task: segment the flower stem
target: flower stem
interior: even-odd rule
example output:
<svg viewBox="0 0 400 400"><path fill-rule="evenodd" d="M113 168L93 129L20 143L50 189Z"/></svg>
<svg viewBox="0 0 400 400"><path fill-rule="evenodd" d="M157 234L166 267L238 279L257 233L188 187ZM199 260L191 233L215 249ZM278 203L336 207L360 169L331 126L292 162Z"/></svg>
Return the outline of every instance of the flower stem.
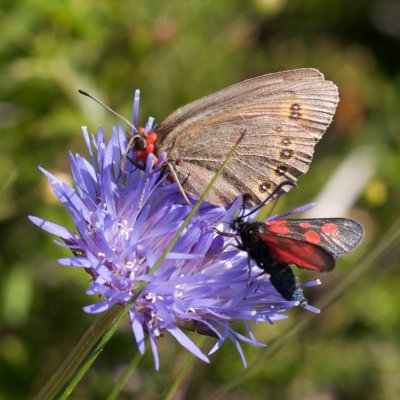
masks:
<svg viewBox="0 0 400 400"><path fill-rule="evenodd" d="M142 355L138 352L137 352L124 372L114 386L113 389L107 398L107 400L112 400L117 399L121 391L124 387L129 379L131 375L134 371L142 358ZM148 350L148 346L146 346L146 351Z"/></svg>
<svg viewBox="0 0 400 400"><path fill-rule="evenodd" d="M35 399L45 400L54 399L66 385L74 374L77 368L87 356L92 348L99 339L106 331L117 316L121 309L118 307L114 307L98 317L92 325L86 332L75 347L35 398Z"/></svg>
<svg viewBox="0 0 400 400"><path fill-rule="evenodd" d="M195 357L192 353L189 353L186 358L181 368L175 378L164 397L164 400L169 400L173 398L173 396L184 378L186 375L189 369L192 364ZM206 336L201 336L197 344L199 348L203 345L206 339Z"/></svg>

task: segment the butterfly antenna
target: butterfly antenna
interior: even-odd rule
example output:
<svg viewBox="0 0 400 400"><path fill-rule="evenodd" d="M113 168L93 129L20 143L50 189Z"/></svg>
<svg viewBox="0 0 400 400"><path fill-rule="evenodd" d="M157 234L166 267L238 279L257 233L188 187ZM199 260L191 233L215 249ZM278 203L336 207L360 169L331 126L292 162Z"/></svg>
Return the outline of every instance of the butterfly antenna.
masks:
<svg viewBox="0 0 400 400"><path fill-rule="evenodd" d="M298 186L292 181L287 180L279 184L270 195L266 198L258 205L254 208L248 213L242 216L241 218L245 218L254 213L258 211L268 203L272 198L276 196L283 187L288 185L294 188Z"/></svg>
<svg viewBox="0 0 400 400"><path fill-rule="evenodd" d="M96 102L105 108L112 113L125 122L135 131L136 131L136 127L128 120L120 114L115 111L100 100L90 93L80 89L79 88L78 92L83 95L88 97Z"/></svg>

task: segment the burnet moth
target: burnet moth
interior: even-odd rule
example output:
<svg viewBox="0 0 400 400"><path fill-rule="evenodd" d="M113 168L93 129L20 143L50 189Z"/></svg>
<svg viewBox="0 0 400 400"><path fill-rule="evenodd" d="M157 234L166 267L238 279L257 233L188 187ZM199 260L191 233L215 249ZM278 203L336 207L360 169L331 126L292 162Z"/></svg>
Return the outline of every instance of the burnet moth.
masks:
<svg viewBox="0 0 400 400"><path fill-rule="evenodd" d="M363 236L363 227L356 221L345 218L288 219L273 218L264 222L246 222L246 218L261 208L262 204L249 212L237 217L230 226L239 237L238 247L247 252L249 257L254 260L257 266L270 276L270 281L283 298L290 301L298 301L301 306L305 307L308 303L302 292L296 276L290 265L295 265L299 268L320 272L330 271L334 268L337 257L353 250L360 242ZM293 182L288 181L281 184L295 186ZM276 193L280 190L278 185Z"/></svg>

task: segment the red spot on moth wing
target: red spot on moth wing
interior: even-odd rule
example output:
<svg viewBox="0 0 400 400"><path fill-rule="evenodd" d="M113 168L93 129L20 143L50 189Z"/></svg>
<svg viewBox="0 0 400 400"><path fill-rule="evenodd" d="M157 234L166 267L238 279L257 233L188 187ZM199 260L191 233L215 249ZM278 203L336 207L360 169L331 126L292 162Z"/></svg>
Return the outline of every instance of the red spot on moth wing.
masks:
<svg viewBox="0 0 400 400"><path fill-rule="evenodd" d="M276 220L268 221L267 220L266 225L282 225L287 224L288 220L284 219L280 219Z"/></svg>
<svg viewBox="0 0 400 400"><path fill-rule="evenodd" d="M269 246L270 255L274 260L288 264L294 264L300 268L303 268L316 271L328 271L334 268L335 264L335 257L319 246L309 243L305 241L301 241L285 237L276 236L268 234L258 234Z"/></svg>
<svg viewBox="0 0 400 400"><path fill-rule="evenodd" d="M310 243L313 244L318 244L321 240L321 236L318 232L311 230L307 230L304 234L305 240Z"/></svg>
<svg viewBox="0 0 400 400"><path fill-rule="evenodd" d="M329 235L335 233L338 229L337 224L333 223L326 223L321 226L321 231Z"/></svg>
<svg viewBox="0 0 400 400"><path fill-rule="evenodd" d="M299 226L306 229L311 227L311 224L307 223L300 223Z"/></svg>
<svg viewBox="0 0 400 400"><path fill-rule="evenodd" d="M269 232L276 234L286 235L290 233L290 229L285 225L287 221L288 220L278 220L274 221L270 221L266 222L266 225Z"/></svg>

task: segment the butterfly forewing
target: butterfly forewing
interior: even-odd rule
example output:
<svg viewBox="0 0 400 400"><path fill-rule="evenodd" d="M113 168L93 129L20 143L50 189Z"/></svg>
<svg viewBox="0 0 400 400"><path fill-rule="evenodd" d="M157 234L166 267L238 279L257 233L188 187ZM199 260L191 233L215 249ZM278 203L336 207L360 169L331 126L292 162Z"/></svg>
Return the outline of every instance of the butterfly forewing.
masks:
<svg viewBox="0 0 400 400"><path fill-rule="evenodd" d="M217 204L230 202L241 193L246 193L253 204L261 201L271 194L278 184L286 180L296 181L299 176L307 171L312 158L315 146L332 120L338 101L338 92L335 84L325 80L322 74L314 69L300 69L265 75L244 81L193 102L177 110L163 121L156 129L159 136L158 143L158 151L167 150L170 159L180 161L173 166L183 187L187 192L197 195L201 195L239 136L245 130L246 134L230 163L208 197L209 201ZM291 186L284 186L281 191L288 191Z"/></svg>
<svg viewBox="0 0 400 400"><path fill-rule="evenodd" d="M266 235L278 236L282 238L289 238L301 242L305 242L323 249L335 257L348 252L355 248L361 240L363 236L363 228L359 223L350 219L342 218L319 218L315 219L295 219L268 221L265 223Z"/></svg>

